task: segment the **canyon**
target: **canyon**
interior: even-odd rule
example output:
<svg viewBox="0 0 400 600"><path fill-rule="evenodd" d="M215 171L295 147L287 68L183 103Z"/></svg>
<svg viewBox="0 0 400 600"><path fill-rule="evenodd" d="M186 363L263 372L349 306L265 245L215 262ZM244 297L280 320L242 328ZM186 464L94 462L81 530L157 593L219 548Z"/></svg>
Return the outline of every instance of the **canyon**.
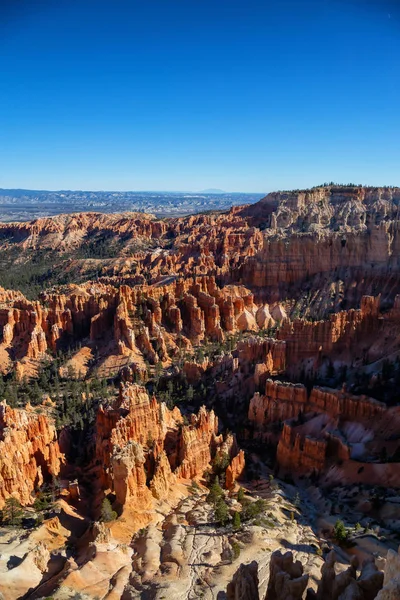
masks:
<svg viewBox="0 0 400 600"><path fill-rule="evenodd" d="M400 598L397 549L400 543L400 327L400 189L329 185L301 191L271 193L255 204L184 217L162 219L142 213L104 214L88 212L0 225L0 509L3 513L0 559L0 595L6 600L21 598L88 599L170 598L247 599L333 598L366 600ZM10 522L10 506L22 511L20 522ZM338 539L337 522L344 521L345 537Z"/></svg>

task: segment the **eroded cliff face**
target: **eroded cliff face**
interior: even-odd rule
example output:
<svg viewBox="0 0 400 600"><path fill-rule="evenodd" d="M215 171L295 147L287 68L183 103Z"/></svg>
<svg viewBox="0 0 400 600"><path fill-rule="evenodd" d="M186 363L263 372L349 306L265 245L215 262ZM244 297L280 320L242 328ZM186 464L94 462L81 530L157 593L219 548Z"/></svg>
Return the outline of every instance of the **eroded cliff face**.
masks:
<svg viewBox="0 0 400 600"><path fill-rule="evenodd" d="M302 415L308 413L326 413L330 418L357 421L365 420L371 422L384 414L387 409L385 404L369 397L352 395L344 389L340 390L320 387L313 387L309 396L305 385L267 379L264 394L256 393L250 401L248 415L249 420L261 430L271 423L293 419L297 419Z"/></svg>
<svg viewBox="0 0 400 600"><path fill-rule="evenodd" d="M31 505L34 499L34 491L39 488L44 481L51 481L52 476L58 476L64 459L58 444L56 431L53 420L45 414L40 414L41 408L39 407L35 410L29 406L24 409L11 409L3 400L0 404L0 510L4 505L5 500L11 496L15 497L22 505Z"/></svg>
<svg viewBox="0 0 400 600"><path fill-rule="evenodd" d="M237 354L241 371L246 375L255 368L255 384L258 388L268 376L286 372L297 377L304 371L315 371L327 365L327 357L339 357L341 364L353 366L367 359L371 361L382 356L382 348L369 340L387 338L396 326L398 312L396 301L392 311L380 312L380 297L363 296L360 308L339 312L322 321L290 320L281 304L258 304L249 290L241 286L227 286L220 288L212 276L182 280L164 286L116 287L97 283L73 288L68 295L44 295L42 301L30 302L22 297L3 292L2 296L7 308L0 308L0 354L3 373L11 369L11 356L15 359L14 367L19 378L34 376L40 363L58 351L78 342L84 347L71 358L69 367L77 376L87 374L90 358L95 352L105 375L131 365L135 372L142 374L146 369L145 363L167 365L184 350L189 357L195 346L208 341L221 342L235 334L261 332L262 338L248 338L237 344ZM274 332L274 338L265 338L266 331Z"/></svg>
<svg viewBox="0 0 400 600"><path fill-rule="evenodd" d="M387 408L385 404L369 397L352 395L344 389L340 390L327 388L313 387L309 395L304 385L270 380L266 381L265 394L255 393L249 404L248 418L254 429L254 436L261 439L276 440L277 446L277 462L282 469L289 473L316 474L329 470L326 482L341 481L349 484L359 482L375 484L396 485L400 484L400 473L396 463L388 467L382 461L382 450L386 443L394 455L400 444L394 440L394 432L399 424L400 413L398 407ZM374 455L374 469L368 464ZM276 426L282 427L281 433L277 433Z"/></svg>
<svg viewBox="0 0 400 600"><path fill-rule="evenodd" d="M57 267L93 280L50 288L31 301L15 290L0 290L0 366L4 374L14 369L18 379L36 377L40 364L73 347L60 370L63 381L70 377L122 378L118 400L109 403L100 398L91 450L83 466L70 465L84 484L90 482L92 498L86 498L82 482L70 485L70 505L90 506L90 518L99 516L102 499L107 495L120 517L87 544L76 563L71 559L65 562L67 589L84 590L104 598L119 597L136 589L151 591L153 577L175 590L172 579L186 576L187 590L204 588L213 568L233 558L229 535L215 535L213 507L203 508L207 491L189 492L189 480L200 480L215 459L223 460L227 500L232 514L239 509L234 492L237 480L245 476L245 456L233 435L218 433L233 428L251 453L262 453L275 445L279 475L322 475L321 485L400 486L399 408L376 401L369 392L384 359L394 362L399 353L400 280L399 189L326 186L307 191L271 194L254 206L233 208L230 212L161 220L149 215L71 215L21 224L0 224L0 252L19 250L21 263L39 251L61 259ZM10 494L29 506L40 483L59 473L63 459L51 419L28 406L24 411L1 405L0 410L0 508ZM303 597L307 582L302 565L281 552L273 557L268 597ZM316 598L332 593L362 598L382 576L369 566L359 578L351 566L344 576L337 576L328 560ZM156 379L172 382L176 376L192 387L185 418L177 408L170 410L133 381L147 382L149 390ZM240 569L229 591L233 599L255 593L258 575L254 567ZM305 545L314 539L290 530L289 518L282 513L275 523L277 539ZM110 258L81 258L99 240L110 240ZM244 526L243 545L257 544L257 532ZM259 550L282 547L264 536ZM149 524L149 530L130 545L134 532ZM261 458L257 464L266 482L270 473ZM35 582L40 582L46 564L35 570ZM333 387L312 386L315 377ZM253 492L270 484L257 480ZM348 391L365 387L367 395ZM275 505L282 501L282 496L272 498ZM199 517L199 528L191 531Z"/></svg>
<svg viewBox="0 0 400 600"><path fill-rule="evenodd" d="M253 224L264 227L263 247L243 265L241 272L245 284L260 287L273 287L293 284L319 273L333 272L342 269L356 269L363 266L371 273L378 268L386 269L391 262L395 263L398 252L398 232L397 217L400 188L349 188L328 186L296 192L279 192L270 194L259 202L244 211Z"/></svg>
<svg viewBox="0 0 400 600"><path fill-rule="evenodd" d="M150 398L144 387L134 384L121 384L119 400L115 407L100 408L97 419L96 432L96 456L102 475L102 485L104 490L110 490L115 493L117 505L122 508L127 504L139 511L150 510L153 505L153 498L166 499L173 485L179 480L193 480L201 478L217 452L227 449L231 462L228 468L227 483L231 488L244 471L244 453L218 433L218 420L213 411L207 411L203 406L197 415L191 415L189 424L184 424L182 416L178 408L169 410L164 403L159 404L155 398Z"/></svg>
<svg viewBox="0 0 400 600"><path fill-rule="evenodd" d="M251 399L249 405L248 418L255 426L261 432L268 424L280 421L284 421L291 418L296 417L308 407L308 396L307 391L304 385L275 381L268 379L265 386L265 393L262 395L257 391Z"/></svg>
<svg viewBox="0 0 400 600"><path fill-rule="evenodd" d="M14 356L19 362L19 373L23 373L27 358L39 361L47 357L46 351L54 353L72 342L84 341L88 348L101 348L106 356L114 355L117 363L118 354L141 365L147 360L152 364L167 362L179 352L179 345L189 348L206 340L222 341L226 336L239 331L260 329L255 320L260 311L250 291L242 286L218 287L213 276L182 280L163 286L144 286L136 288L124 285L118 288L102 284L88 284L72 288L68 294L45 294L41 301L30 302L20 295L15 296L3 291L2 295L4 308L0 308L0 327L2 334L0 341L0 350ZM271 321L264 316L257 319L264 328ZM285 363L283 356L279 362ZM31 375L25 367L26 375Z"/></svg>
<svg viewBox="0 0 400 600"><path fill-rule="evenodd" d="M0 224L4 237L0 250L20 249L22 262L26 251L74 252L96 240L106 239L119 248L117 255L105 260L78 258L72 253L67 270L75 264L84 274L88 260L88 277L94 264L102 270L101 284L82 285L46 294L40 302L28 302L17 292L3 292L1 296L0 321L4 347L12 350L17 359L40 359L47 349L54 352L72 337L75 342L88 336L97 343L108 332L115 341L118 355L132 357L137 351L151 362L164 361L176 345L175 336L182 335L195 344L206 338L218 341L231 332L266 329L286 319L288 308L295 314L279 331L279 338L287 341L289 362L331 351L334 347L347 348L365 327L379 329L380 323L372 317L373 307L361 302L362 295L374 296L380 290L385 307L393 305L395 295L400 292L400 245L398 216L399 188L349 188L328 186L297 192L273 193L251 207L236 207L223 214L194 216L160 221L148 214L104 215L94 213L41 219L30 223ZM307 315L324 317L320 322L304 322L293 317L298 311ZM360 311L340 311L343 305L360 306ZM284 299L288 301L287 309L276 304Z"/></svg>
<svg viewBox="0 0 400 600"><path fill-rule="evenodd" d="M309 591L307 596L308 600L334 600L341 596L349 600L356 599L364 600L377 598L383 585L384 573L378 570L374 560L367 560L363 563L360 574L357 573L359 566L357 557L353 557L350 565L346 570L336 575L335 569L336 555L332 550L327 556L324 564L321 570L321 579L316 593Z"/></svg>
<svg viewBox="0 0 400 600"><path fill-rule="evenodd" d="M377 596L377 600L396 600L396 598L400 598L400 547L397 553L391 549L388 551L384 573L383 587Z"/></svg>

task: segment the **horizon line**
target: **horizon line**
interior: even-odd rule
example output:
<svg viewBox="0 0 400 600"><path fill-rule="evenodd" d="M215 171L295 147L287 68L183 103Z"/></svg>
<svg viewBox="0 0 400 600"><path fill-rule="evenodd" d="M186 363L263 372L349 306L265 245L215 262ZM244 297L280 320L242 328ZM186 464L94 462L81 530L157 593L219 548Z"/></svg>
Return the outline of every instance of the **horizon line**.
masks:
<svg viewBox="0 0 400 600"><path fill-rule="evenodd" d="M186 193L191 194L207 194L211 195L213 194L217 195L236 194L264 194L267 192L253 191L214 191L216 192L205 190L169 190L164 189L156 190L147 189L140 190L128 189L124 190L118 189L97 189L61 188L57 189L35 188L4 187L0 187L0 192L6 191L49 192L83 192L106 193L157 193L182 194Z"/></svg>

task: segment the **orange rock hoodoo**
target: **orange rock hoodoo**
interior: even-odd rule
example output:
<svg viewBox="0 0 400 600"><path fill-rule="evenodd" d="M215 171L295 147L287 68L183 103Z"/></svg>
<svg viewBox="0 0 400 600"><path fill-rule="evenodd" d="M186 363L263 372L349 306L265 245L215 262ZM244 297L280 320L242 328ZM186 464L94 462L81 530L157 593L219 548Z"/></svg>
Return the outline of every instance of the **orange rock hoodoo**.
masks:
<svg viewBox="0 0 400 600"><path fill-rule="evenodd" d="M184 336L185 344L198 343L206 338L213 340L223 340L224 332L232 333L242 328L240 324L244 313L254 315L257 310L252 294L242 286L218 288L213 277L201 277L196 279L190 278L159 287L143 286L136 288L123 285L118 289L110 285L98 284L88 284L72 290L69 294L44 294L42 301L30 302L20 295L14 296L2 291L2 299L7 308L0 308L0 346L14 353L17 359L44 359L47 348L53 352L72 341L88 339L93 346L108 336L115 341L117 354L131 356L141 355L152 364L168 359L168 354L178 352L177 336Z"/></svg>
<svg viewBox="0 0 400 600"><path fill-rule="evenodd" d="M309 397L305 385L276 381L268 379L265 388L265 394L261 395L257 392L250 401L248 415L248 419L261 429L268 424L281 420L282 421L293 418L297 419L301 413L316 412L326 413L331 417L340 417L346 420L373 419L386 411L386 405L366 396L354 396L344 391L327 388L314 387Z"/></svg>
<svg viewBox="0 0 400 600"><path fill-rule="evenodd" d="M184 556L178 530L185 527L171 515L134 541L139 550L131 560L132 547L109 579L101 572L123 549L114 545L113 536L128 528L128 536L158 515L167 513L192 479L200 479L211 465L226 465L225 486L232 491L245 468L245 456L233 435L219 435L217 414L203 406L186 420L177 408L170 410L135 382L154 376L162 390L166 382L191 385L193 405L202 398L217 410L223 427L235 428L253 450L267 442L276 446L278 475L323 473L320 486L351 483L399 488L400 410L363 395L355 396L347 390L377 390L383 380L379 397L396 404L395 391L399 369L393 362L400 356L400 261L399 188L329 187L271 194L252 206L232 208L229 212L159 220L151 215L128 213L121 215L80 214L41 219L28 223L0 224L0 251L12 260L18 250L18 263L29 265L36 251L51 258L50 282L73 280L77 283L51 287L32 302L16 291L0 289L0 367L3 374L14 369L18 379L35 377L41 362L50 361L58 351L71 350L60 370L63 385L70 368L82 369L81 376L122 377L118 401L100 406L96 415L94 457L89 451L79 467L71 462L78 480L69 486L71 503L79 512L93 501L94 513L99 509L97 490L115 502L113 508L128 518L102 525L102 552L91 543L89 555L65 562L72 580L99 577L107 595L118 595L118 587L139 585L139 573L153 587L152 575L165 576L163 554ZM0 509L11 494L29 506L36 488L59 473L63 460L52 421L44 409L12 409L0 402ZM268 596L302 597L307 583L301 566L288 555L273 555ZM258 592L257 568L241 568L228 595ZM336 587L336 575L328 563L317 599ZM277 376L293 381L325 380L331 385L344 385L342 390L276 381ZM190 577L203 578L199 565L205 554L194 559L191 551ZM93 497L85 498L87 477L97 474ZM166 578L187 568L173 557ZM365 590L364 574L359 580L352 576L350 586ZM154 553L153 536L168 541ZM97 241L105 242L105 256L97 252ZM384 380L384 359L390 363ZM42 573L49 559L45 552ZM398 555L392 567L398 571Z"/></svg>
<svg viewBox="0 0 400 600"><path fill-rule="evenodd" d="M59 474L63 460L63 456L60 451L54 424L50 418L44 414L40 414L29 406L24 409L11 409L4 400L0 405L0 510L8 497L13 496L19 500L22 505L29 505L34 501L33 492L46 480Z"/></svg>
<svg viewBox="0 0 400 600"><path fill-rule="evenodd" d="M255 393L250 402L248 414L249 421L254 425L256 437L271 437L270 428L271 424L284 422L277 449L277 461L282 468L294 472L319 472L327 467L329 463L350 460L352 453L352 440L351 429L347 442L340 430L348 424L355 423L359 427L363 424L368 430L376 429L388 419L390 411L397 416L397 409L387 409L384 404L366 396L354 396L344 391L325 388L314 387L309 396L304 385L267 380L264 395ZM361 428L359 435L368 439L368 435L363 433Z"/></svg>
<svg viewBox="0 0 400 600"><path fill-rule="evenodd" d="M138 510L148 509L152 504L152 498L166 498L172 484L178 479L195 479L202 476L217 451L224 443L223 437L218 434L218 420L212 411L207 411L203 406L197 415L192 415L188 425L184 425L180 411L176 408L169 410L164 403L158 404L155 398L150 398L144 388L138 385L126 383L121 385L119 401L115 407L107 409L100 408L97 419L96 432L96 457L102 471L102 484L104 489L110 489L115 492L117 503L121 506L129 502ZM233 450L231 459L229 484L233 485L236 478L240 476L244 467L244 457L241 453L237 458Z"/></svg>

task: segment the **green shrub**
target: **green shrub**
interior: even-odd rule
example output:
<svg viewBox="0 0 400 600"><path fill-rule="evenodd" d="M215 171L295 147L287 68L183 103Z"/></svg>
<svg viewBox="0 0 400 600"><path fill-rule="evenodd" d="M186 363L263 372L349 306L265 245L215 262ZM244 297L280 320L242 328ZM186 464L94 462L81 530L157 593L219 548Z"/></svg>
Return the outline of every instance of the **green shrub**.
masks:
<svg viewBox="0 0 400 600"><path fill-rule="evenodd" d="M212 463L213 469L214 472L218 474L219 473L224 472L229 465L230 463L229 455L225 452L222 453L218 454L217 454L214 459Z"/></svg>
<svg viewBox="0 0 400 600"><path fill-rule="evenodd" d="M219 499L223 497L224 494L222 489L218 482L216 482L211 485L209 493L207 497L207 502L211 504L216 505Z"/></svg>
<svg viewBox="0 0 400 600"><path fill-rule="evenodd" d="M230 542L231 544L233 556L233 560L236 560L238 557L239 559L241 549L240 548L239 544L234 540Z"/></svg>
<svg viewBox="0 0 400 600"><path fill-rule="evenodd" d="M229 518L229 510L227 505L221 497L217 502L215 509L215 517L218 523L223 526L228 522Z"/></svg>
<svg viewBox="0 0 400 600"><path fill-rule="evenodd" d="M20 526L22 519L24 515L24 511L21 505L17 499L13 497L10 497L5 500L4 508L1 512L1 520L3 524L8 525L15 527Z"/></svg>
<svg viewBox="0 0 400 600"><path fill-rule="evenodd" d="M246 503L243 507L242 515L244 520L249 520L258 516L265 511L266 503L264 499L259 499L254 502L250 502Z"/></svg>
<svg viewBox="0 0 400 600"><path fill-rule="evenodd" d="M200 492L201 490L200 486L198 484L195 480L192 480L191 483L188 488L189 492L193 495Z"/></svg>
<svg viewBox="0 0 400 600"><path fill-rule="evenodd" d="M104 498L103 503L102 501L101 516L101 521L105 522L109 522L117 519L117 514L112 508L112 506L108 498Z"/></svg>
<svg viewBox="0 0 400 600"><path fill-rule="evenodd" d="M348 538L348 532L342 520L337 520L334 526L334 536L338 543L341 544L347 542Z"/></svg>
<svg viewBox="0 0 400 600"><path fill-rule="evenodd" d="M240 529L241 525L241 520L240 513L237 511L236 510L233 516L233 520L232 525L233 525L233 529L236 530Z"/></svg>

